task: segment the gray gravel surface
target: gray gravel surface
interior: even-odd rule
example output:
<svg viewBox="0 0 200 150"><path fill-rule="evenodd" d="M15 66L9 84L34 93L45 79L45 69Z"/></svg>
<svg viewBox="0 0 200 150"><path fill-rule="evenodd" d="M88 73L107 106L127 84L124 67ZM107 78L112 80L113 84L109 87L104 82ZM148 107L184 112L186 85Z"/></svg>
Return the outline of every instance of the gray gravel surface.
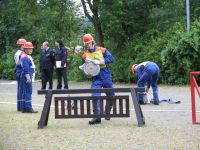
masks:
<svg viewBox="0 0 200 150"><path fill-rule="evenodd" d="M37 95L37 90L41 88L41 83L38 81L33 84L33 99L34 109L38 110L39 114L24 114L16 111L16 83L13 81L0 80L0 149L4 150L16 149L21 150L25 149L32 150L47 150L86 149L90 150L99 149L116 149L123 150L127 149L154 150L172 150L200 150L200 125L193 125L191 117L191 109L190 86L159 86L159 93L160 99L169 99L180 100L182 104L173 104L163 103L158 106L152 105L145 105L141 106L145 117L146 123L145 127L137 127L137 122L132 104L131 105L131 117L127 118L116 118L106 122L103 118L101 124L92 126L88 125L89 119L55 119L53 107L51 110L48 126L43 129L37 129L37 123L40 117L40 116L44 102L44 96ZM69 88L90 88L90 83L88 82L69 82ZM129 87L136 86L133 84L120 84L116 83L114 87ZM197 110L200 111L200 103L198 102L197 105ZM200 112L197 113L198 121L200 121ZM196 100L200 101L199 96ZM56 82L54 82L54 87L56 86Z"/></svg>

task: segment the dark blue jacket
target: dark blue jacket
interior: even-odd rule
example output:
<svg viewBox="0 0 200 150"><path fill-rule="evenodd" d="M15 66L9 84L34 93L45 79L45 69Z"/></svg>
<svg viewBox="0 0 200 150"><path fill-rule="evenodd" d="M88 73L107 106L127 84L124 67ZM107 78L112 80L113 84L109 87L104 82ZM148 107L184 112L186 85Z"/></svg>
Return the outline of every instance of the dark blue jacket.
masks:
<svg viewBox="0 0 200 150"><path fill-rule="evenodd" d="M46 49L48 50L43 50L40 55L40 70L45 69L53 69L54 63L54 53L51 49L51 48Z"/></svg>
<svg viewBox="0 0 200 150"><path fill-rule="evenodd" d="M61 47L56 49L55 56L55 61L61 61L61 66L64 66L67 62L67 52L66 54L67 49L63 46Z"/></svg>

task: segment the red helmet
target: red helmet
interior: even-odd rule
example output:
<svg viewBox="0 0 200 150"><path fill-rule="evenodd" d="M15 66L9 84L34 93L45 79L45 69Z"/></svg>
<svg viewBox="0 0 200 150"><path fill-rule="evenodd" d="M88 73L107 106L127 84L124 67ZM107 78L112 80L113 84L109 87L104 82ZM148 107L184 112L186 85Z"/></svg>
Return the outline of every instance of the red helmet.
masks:
<svg viewBox="0 0 200 150"><path fill-rule="evenodd" d="M91 34L85 34L83 37L83 41L84 43L88 43L93 41L93 38Z"/></svg>
<svg viewBox="0 0 200 150"><path fill-rule="evenodd" d="M30 48L28 49L33 49L34 48L32 43L31 42L27 42L24 44L24 48L26 49Z"/></svg>
<svg viewBox="0 0 200 150"><path fill-rule="evenodd" d="M135 73L135 71L137 64L134 64L131 68L131 72Z"/></svg>
<svg viewBox="0 0 200 150"><path fill-rule="evenodd" d="M24 39L18 39L16 44L24 45L26 42L26 40Z"/></svg>

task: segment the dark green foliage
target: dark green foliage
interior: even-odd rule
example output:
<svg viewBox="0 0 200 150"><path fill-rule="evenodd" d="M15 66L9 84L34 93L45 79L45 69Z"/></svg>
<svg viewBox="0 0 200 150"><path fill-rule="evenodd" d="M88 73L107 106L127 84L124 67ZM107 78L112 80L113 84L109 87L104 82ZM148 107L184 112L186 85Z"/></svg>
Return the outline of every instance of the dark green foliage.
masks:
<svg viewBox="0 0 200 150"><path fill-rule="evenodd" d="M165 0L161 1L155 0L146 1L136 0L95 0L95 6L98 7L98 20L101 24L104 40L103 42L106 48L112 53L115 58L115 62L109 66L111 70L114 81L125 82L136 82L138 78L130 72L130 68L133 64L145 61L155 61L161 69L159 82L167 84L189 84L189 72L199 70L200 61L198 58L200 55L200 20L199 16L200 12L200 4L199 0L190 1L191 7L191 32L187 34L186 27L185 1L179 0ZM0 25L0 51L1 55L0 68L0 78L14 79L14 62L13 57L15 50L14 46L16 41L19 37L23 37L28 40L33 41L35 48L33 55L34 60L37 67L37 77L40 78L40 74L38 68L39 62L40 44L47 39L55 50L54 42L55 38L62 38L66 46L71 47L71 54L68 59L70 65L68 69L68 76L70 80L76 80L80 81L88 79L78 67L82 64L81 55L73 55L73 50L76 45L82 45L82 40L83 32L89 32L95 35L96 29L84 24L81 17L76 15L78 11L73 2L69 0L42 0L38 1L26 0L8 1L2 0L0 7L0 14L1 18Z"/></svg>
<svg viewBox="0 0 200 150"><path fill-rule="evenodd" d="M70 66L68 74L69 74L69 78L70 80L83 81L88 80L88 78L84 75L82 70L79 69L79 66L82 65L82 60L81 55L74 55L76 56L72 56L70 64Z"/></svg>
<svg viewBox="0 0 200 150"><path fill-rule="evenodd" d="M1 56L0 67L0 78L3 79L15 79L15 68L14 55L16 51L16 50L11 47L7 47L6 53L5 53Z"/></svg>
<svg viewBox="0 0 200 150"><path fill-rule="evenodd" d="M169 35L173 35L171 34L174 33L174 36L170 38L170 39L166 45L166 47L162 50L161 57L163 74L162 77L164 82L169 83L178 84L182 84L189 83L189 73L192 71L197 71L200 69L199 67L200 61L198 58L200 54L199 48L200 46L200 32L199 30L200 26L200 22L196 21L193 25L190 33L188 33L183 30L183 26L180 25L182 24L178 24L173 28L173 32Z"/></svg>
<svg viewBox="0 0 200 150"><path fill-rule="evenodd" d="M24 38L28 41L33 42L34 46L34 51L32 56L36 65L37 77L40 78L40 73L38 68L39 64L39 55L41 51L40 45L47 40L52 48L55 49L55 39L60 37L63 41L65 46L71 46L71 42L77 35L82 29L80 28L82 19L77 14L78 8L73 1L69 0L42 0L38 1L34 0L18 0L14 1L8 0L2 0L0 6L0 18L1 16L0 24L0 55L1 62L0 69L1 73L0 78L14 79L14 70L15 66L13 62L14 62L14 54L16 51L15 45L18 38ZM10 50L10 49L12 49L12 54Z"/></svg>

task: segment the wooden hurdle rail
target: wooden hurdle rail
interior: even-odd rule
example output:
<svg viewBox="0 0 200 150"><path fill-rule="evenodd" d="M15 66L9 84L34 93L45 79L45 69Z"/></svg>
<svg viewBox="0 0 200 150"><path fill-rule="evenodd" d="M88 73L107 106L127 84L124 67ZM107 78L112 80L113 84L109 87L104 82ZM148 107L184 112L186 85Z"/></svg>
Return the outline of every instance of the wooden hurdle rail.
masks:
<svg viewBox="0 0 200 150"><path fill-rule="evenodd" d="M130 116L129 111L129 100L128 95L124 96L115 96L111 98L112 97L104 96L97 97L87 96L89 97L81 96L77 96L77 95L74 97L55 97L55 117L58 118L81 118L102 117L128 117ZM74 89L52 90L38 90L38 95L46 95L44 105L39 122L38 123L38 128L42 128L48 124L49 113L52 100L52 96L56 94L73 94L92 93L108 93L112 92L117 93L130 93L132 98L135 111L138 124L138 126L143 126L145 123L144 117L140 106L137 99L136 93L139 92L143 92L146 90L143 88L104 88L100 89ZM89 114L84 114L84 101L87 101L89 104L88 100L96 102L100 97L100 106L101 110L100 111L101 113L99 114L96 113L96 108L91 109L87 108L87 113ZM114 103L113 104L113 110L112 114L109 114L110 110L107 110L104 114L105 110L103 108L103 100L105 100L107 104L108 107L110 99L112 99ZM67 116L65 113L65 101L66 101L70 104L71 99L75 102L73 116L72 114L72 110L71 106L72 105L67 105ZM116 113L117 109L117 107L115 110L115 102L118 98L119 100L119 114ZM76 103L78 101L80 101L80 109L81 113L78 115ZM123 103L121 99L125 99L125 111L128 113L123 114ZM59 100L61 103L61 114L59 114L58 106ZM92 114L93 109L94 113ZM86 106L89 107L89 105ZM90 110L90 115L89 113Z"/></svg>
<svg viewBox="0 0 200 150"><path fill-rule="evenodd" d="M72 97L55 97L55 118L82 118L109 117L109 118L114 117L129 117L130 115L129 102L129 96L127 95L121 95L119 96L110 97L108 96L92 97L90 96ZM97 102L99 98L100 104L100 114L97 114ZM111 110L111 106L112 104L112 108ZM67 110L66 108L65 106L67 106ZM80 109L78 107L79 105ZM70 104L72 103L73 105Z"/></svg>

